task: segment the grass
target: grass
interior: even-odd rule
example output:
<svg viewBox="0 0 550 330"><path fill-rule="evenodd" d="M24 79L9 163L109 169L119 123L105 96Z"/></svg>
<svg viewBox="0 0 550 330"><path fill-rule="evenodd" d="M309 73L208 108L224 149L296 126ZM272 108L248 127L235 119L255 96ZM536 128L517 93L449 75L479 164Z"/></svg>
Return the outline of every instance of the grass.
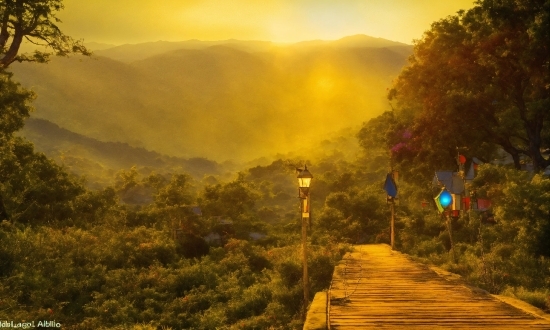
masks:
<svg viewBox="0 0 550 330"><path fill-rule="evenodd" d="M526 302L536 307L541 309L546 312L550 312L550 289L539 289L532 291L526 289L522 287L513 287L507 286L501 294L505 296L516 298Z"/></svg>

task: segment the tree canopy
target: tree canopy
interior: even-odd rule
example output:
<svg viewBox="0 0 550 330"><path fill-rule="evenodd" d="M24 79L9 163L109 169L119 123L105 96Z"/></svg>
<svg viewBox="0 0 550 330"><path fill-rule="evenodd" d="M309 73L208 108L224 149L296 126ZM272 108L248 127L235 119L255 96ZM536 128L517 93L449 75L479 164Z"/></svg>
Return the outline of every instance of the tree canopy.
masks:
<svg viewBox="0 0 550 330"><path fill-rule="evenodd" d="M34 98L34 93L25 89L11 79L12 74L4 70L12 63L25 61L46 62L52 53L63 56L73 53L90 54L83 44L62 33L57 24L61 22L56 16L57 12L63 8L62 0L0 0L0 175L0 219L23 220L27 217L37 220L43 218L47 220L57 217L67 217L67 212L54 209L82 192L78 184L74 182L56 165L42 155L34 153L32 145L15 136L14 133L22 128L32 109L30 104ZM32 55L19 53L21 45L24 40L43 47L44 51L38 50ZM57 190L60 194L54 193L54 182L58 184Z"/></svg>
<svg viewBox="0 0 550 330"><path fill-rule="evenodd" d="M63 5L62 0L0 0L0 69L5 69L12 63L16 61L21 62L25 61L46 62L51 54L65 56L71 53L80 53L88 56L90 53L83 45L81 40L75 40L69 36L65 35L59 28L57 24L61 22L56 13L63 9ZM38 46L44 47L44 50L38 50L31 54L20 54L20 47L24 40Z"/></svg>
<svg viewBox="0 0 550 330"><path fill-rule="evenodd" d="M447 150L454 154L457 146L467 146L473 156L489 155L497 146L512 156L516 168L520 168L522 157L528 158L537 172L550 165L550 160L543 157L541 150L550 146L548 138L550 114L550 72L549 68L550 20L550 0L480 0L475 7L433 23L431 29L415 42L414 54L409 58L409 64L398 77L388 95L389 99L396 101L398 114L411 130L412 139L406 143L420 152L430 149L432 153Z"/></svg>

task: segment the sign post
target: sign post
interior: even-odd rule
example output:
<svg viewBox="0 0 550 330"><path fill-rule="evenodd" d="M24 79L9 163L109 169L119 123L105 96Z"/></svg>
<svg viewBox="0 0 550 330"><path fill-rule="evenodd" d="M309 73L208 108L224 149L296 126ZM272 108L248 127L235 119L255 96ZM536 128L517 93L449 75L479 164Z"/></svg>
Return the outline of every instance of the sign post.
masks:
<svg viewBox="0 0 550 330"><path fill-rule="evenodd" d="M386 189L387 195L387 201L390 205L391 216L390 227L390 246L393 251L395 244L395 200L397 197L397 185L396 183L398 179L398 171L393 171L387 174L386 180L384 186L385 191Z"/></svg>

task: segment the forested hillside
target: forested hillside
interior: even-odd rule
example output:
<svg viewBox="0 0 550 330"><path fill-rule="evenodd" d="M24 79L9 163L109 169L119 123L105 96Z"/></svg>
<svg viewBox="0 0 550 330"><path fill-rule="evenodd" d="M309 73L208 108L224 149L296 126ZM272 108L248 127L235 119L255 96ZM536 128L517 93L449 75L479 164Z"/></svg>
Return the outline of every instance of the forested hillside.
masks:
<svg viewBox="0 0 550 330"><path fill-rule="evenodd" d="M196 180L201 180L205 175L216 176L231 176L237 165L228 163L223 165L211 160L199 157L185 159L171 156L162 155L157 152L131 146L126 143L116 142L104 142L78 134L62 128L44 119L30 118L25 121L25 127L21 130L20 134L33 142L36 149L54 160L68 171L72 173L85 178L88 188L101 189L113 183L115 173L122 169L129 169L133 166L147 174L153 171L168 173L175 171L183 171L189 174Z"/></svg>

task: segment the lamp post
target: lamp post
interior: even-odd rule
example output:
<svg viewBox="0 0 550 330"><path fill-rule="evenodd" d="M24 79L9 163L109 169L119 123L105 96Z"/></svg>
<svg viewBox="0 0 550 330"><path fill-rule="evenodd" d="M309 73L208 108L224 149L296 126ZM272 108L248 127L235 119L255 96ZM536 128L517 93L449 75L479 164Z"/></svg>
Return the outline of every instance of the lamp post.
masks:
<svg viewBox="0 0 550 330"><path fill-rule="evenodd" d="M305 317L309 300L309 290L307 260L307 228L310 218L310 200L309 189L313 175L308 171L307 164L303 170L298 170L299 172L297 177L298 179L299 191L300 205L302 228L302 247L303 269L304 300L304 317Z"/></svg>
<svg viewBox="0 0 550 330"><path fill-rule="evenodd" d="M385 183L384 188L387 193L387 201L390 205L391 216L390 229L390 242L391 248L393 251L394 247L395 235L395 230L394 226L395 222L395 200L397 197L397 188L398 172L393 170L387 174Z"/></svg>

